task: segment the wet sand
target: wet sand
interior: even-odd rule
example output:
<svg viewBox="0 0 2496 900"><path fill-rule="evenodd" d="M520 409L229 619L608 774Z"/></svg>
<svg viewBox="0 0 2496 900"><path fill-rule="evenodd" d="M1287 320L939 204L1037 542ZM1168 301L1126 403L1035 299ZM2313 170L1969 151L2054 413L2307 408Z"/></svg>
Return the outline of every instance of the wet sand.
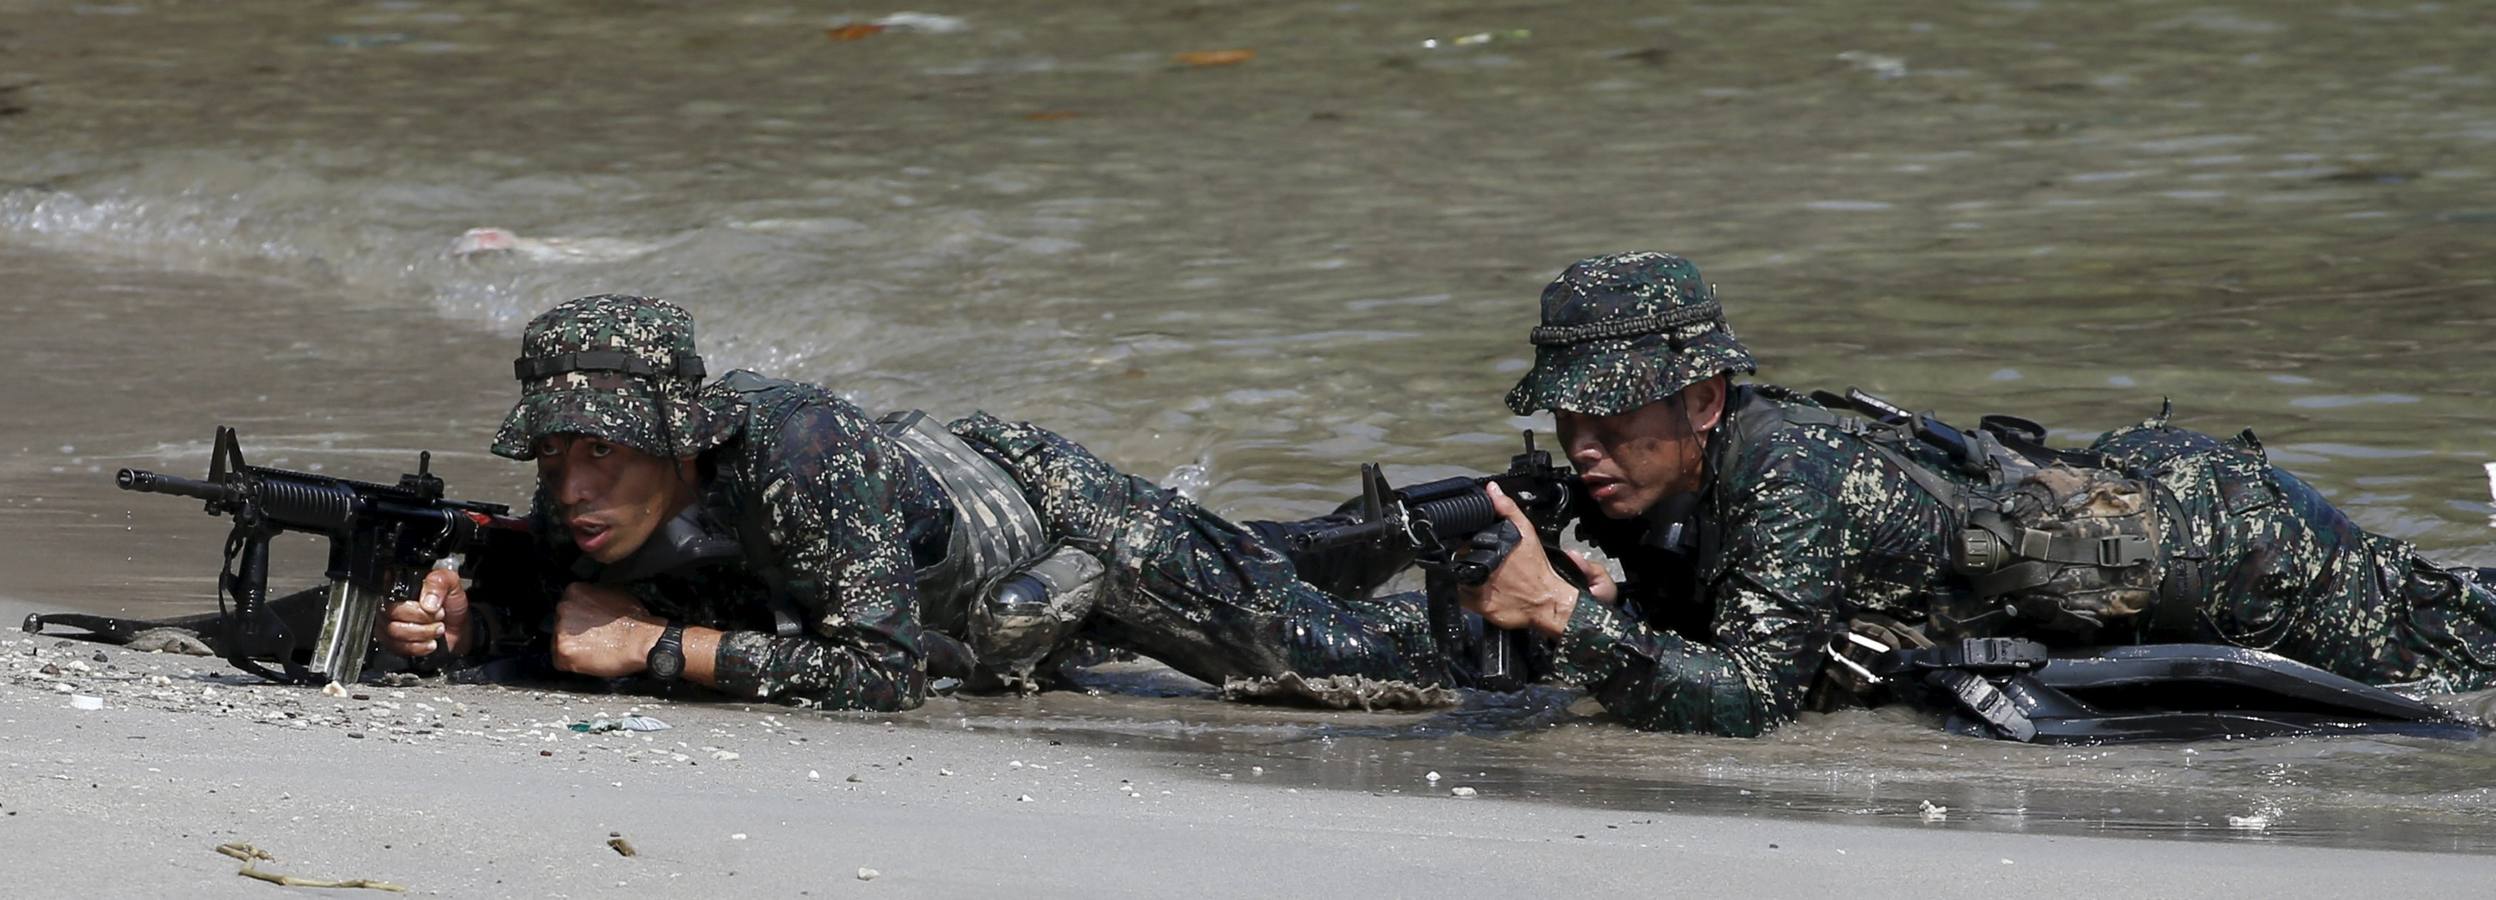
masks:
<svg viewBox="0 0 2496 900"><path fill-rule="evenodd" d="M272 896L214 847L242 841L276 856L259 869L306 878L387 880L428 896L1432 896L1576 896L1600 893L1726 896L2342 896L2461 889L2496 878L2496 859L2476 856L1969 832L1944 821L1903 827L1826 824L1777 818L1563 807L1505 799L1492 787L1461 799L1461 777L1398 794L1320 790L1257 770L1209 772L1174 754L941 727L910 727L889 716L798 714L776 709L466 686L361 687L344 699L307 689L253 685L216 662L12 635L0 638L0 766L0 831L16 896ZM673 727L652 733L572 734L566 723L630 713L655 716ZM0 615L13 622L31 606L0 597ZM607 844L614 834L638 852L626 859ZM76 709L76 696L99 697L102 709Z"/></svg>

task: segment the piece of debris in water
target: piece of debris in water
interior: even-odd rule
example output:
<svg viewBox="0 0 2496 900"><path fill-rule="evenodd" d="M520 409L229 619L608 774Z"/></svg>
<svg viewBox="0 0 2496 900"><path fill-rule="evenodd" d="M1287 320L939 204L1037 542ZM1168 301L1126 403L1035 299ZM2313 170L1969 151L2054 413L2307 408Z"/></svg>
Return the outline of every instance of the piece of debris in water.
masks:
<svg viewBox="0 0 2496 900"><path fill-rule="evenodd" d="M2489 488L2492 499L2496 499L2496 462L2489 462L2482 464L2488 477ZM2496 527L2496 515L2490 515L2490 527Z"/></svg>
<svg viewBox="0 0 2496 900"><path fill-rule="evenodd" d="M1253 60L1257 54L1253 49L1243 48L1180 52L1172 55L1174 62L1197 68L1227 66L1240 64Z"/></svg>
<svg viewBox="0 0 2496 900"><path fill-rule="evenodd" d="M533 238L522 236L504 228L482 227L469 229L453 242L449 252L452 257L473 258L505 254L537 262L576 263L604 262L628 259L646 254L658 248L659 244L616 238L587 237L577 238Z"/></svg>
<svg viewBox="0 0 2496 900"><path fill-rule="evenodd" d="M962 17L906 11L901 11L873 20L871 24L898 31L911 31L936 34L949 34L967 30L970 24Z"/></svg>
<svg viewBox="0 0 2496 900"><path fill-rule="evenodd" d="M1907 63L1901 58L1855 50L1839 53L1836 58L1851 64L1857 69L1871 73L1880 80L1890 80L1904 77L1908 71Z"/></svg>

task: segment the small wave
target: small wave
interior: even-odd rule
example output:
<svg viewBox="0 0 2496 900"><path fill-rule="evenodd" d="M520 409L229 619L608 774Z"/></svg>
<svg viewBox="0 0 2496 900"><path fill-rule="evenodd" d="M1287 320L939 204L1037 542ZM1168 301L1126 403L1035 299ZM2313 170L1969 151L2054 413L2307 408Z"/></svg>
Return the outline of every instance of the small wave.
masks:
<svg viewBox="0 0 2496 900"><path fill-rule="evenodd" d="M2381 393L2368 395L2322 395L2301 397L2290 400L2289 406L2312 409L2335 408L2366 405L2387 405L2410 404L2422 402L2419 396L2395 393Z"/></svg>

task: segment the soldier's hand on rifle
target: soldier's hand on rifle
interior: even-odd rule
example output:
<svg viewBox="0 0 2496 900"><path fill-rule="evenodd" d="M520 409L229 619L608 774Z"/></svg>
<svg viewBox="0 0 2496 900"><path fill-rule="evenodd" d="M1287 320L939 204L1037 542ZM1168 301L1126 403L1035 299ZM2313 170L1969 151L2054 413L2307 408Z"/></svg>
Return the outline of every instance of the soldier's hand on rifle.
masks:
<svg viewBox="0 0 2496 900"><path fill-rule="evenodd" d="M1520 542L1481 585L1458 588L1459 603L1483 616L1488 623L1501 628L1530 628L1554 636L1562 634L1579 598L1580 589L1551 568L1534 525L1513 501L1494 483L1485 486L1495 510L1518 529ZM1588 593L1608 604L1616 590L1607 572L1582 557L1569 554L1589 583Z"/></svg>
<svg viewBox="0 0 2496 900"><path fill-rule="evenodd" d="M1573 550L1563 550L1564 554L1577 566L1585 586L1583 591L1608 607L1616 602L1619 587L1607 567L1588 558L1580 552Z"/></svg>
<svg viewBox="0 0 2496 900"><path fill-rule="evenodd" d="M633 595L614 587L576 581L565 589L557 605L551 658L556 669L597 677L618 677L637 674L646 669L648 655L666 627L665 621L649 613Z"/></svg>
<svg viewBox="0 0 2496 900"><path fill-rule="evenodd" d="M420 586L418 599L391 604L384 610L381 641L384 650L398 655L412 658L430 655L439 646L456 655L464 651L469 621L469 602L457 571L446 569L429 571Z"/></svg>

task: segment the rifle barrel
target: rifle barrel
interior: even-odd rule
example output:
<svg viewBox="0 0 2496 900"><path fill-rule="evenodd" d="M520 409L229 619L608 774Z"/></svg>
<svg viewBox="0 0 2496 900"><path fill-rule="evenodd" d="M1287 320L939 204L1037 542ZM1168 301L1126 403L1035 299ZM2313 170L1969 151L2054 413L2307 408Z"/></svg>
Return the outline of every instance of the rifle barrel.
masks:
<svg viewBox="0 0 2496 900"><path fill-rule="evenodd" d="M170 494L213 502L231 499L232 491L227 485L190 479L123 467L116 473L116 483L121 489L140 492Z"/></svg>

